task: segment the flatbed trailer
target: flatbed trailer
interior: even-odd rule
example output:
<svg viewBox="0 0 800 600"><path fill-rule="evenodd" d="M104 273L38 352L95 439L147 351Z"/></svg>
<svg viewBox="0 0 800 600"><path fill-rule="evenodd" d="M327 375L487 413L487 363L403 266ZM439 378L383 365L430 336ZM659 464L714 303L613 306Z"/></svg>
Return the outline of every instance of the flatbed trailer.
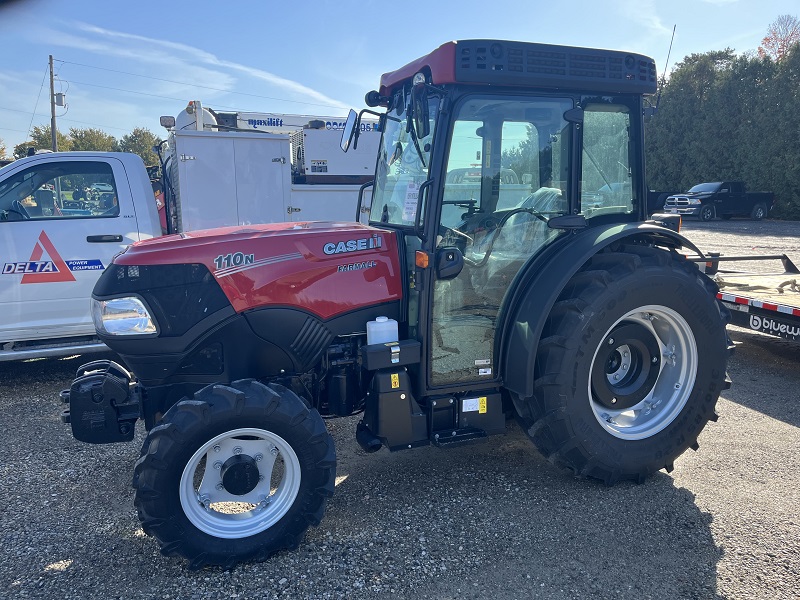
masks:
<svg viewBox="0 0 800 600"><path fill-rule="evenodd" d="M795 341L800 341L800 270L785 254L775 255L732 257L722 257L712 254L706 259L706 273L714 278L720 288L717 297L731 312L731 323L744 328ZM749 272L720 269L718 264L723 261L737 262L744 261L781 260L783 272Z"/></svg>

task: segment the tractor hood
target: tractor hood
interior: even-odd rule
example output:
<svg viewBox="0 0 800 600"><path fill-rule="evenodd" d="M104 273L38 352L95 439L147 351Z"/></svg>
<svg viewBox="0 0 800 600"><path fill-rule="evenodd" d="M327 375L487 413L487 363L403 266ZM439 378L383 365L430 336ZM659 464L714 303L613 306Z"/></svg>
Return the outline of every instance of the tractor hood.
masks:
<svg viewBox="0 0 800 600"><path fill-rule="evenodd" d="M165 236L136 243L113 260L116 265L141 266L188 264L202 264L207 267L237 312L270 305L293 306L312 312L325 319L363 306L401 299L401 278L396 237L393 232L356 223L328 222L271 224L230 227Z"/></svg>

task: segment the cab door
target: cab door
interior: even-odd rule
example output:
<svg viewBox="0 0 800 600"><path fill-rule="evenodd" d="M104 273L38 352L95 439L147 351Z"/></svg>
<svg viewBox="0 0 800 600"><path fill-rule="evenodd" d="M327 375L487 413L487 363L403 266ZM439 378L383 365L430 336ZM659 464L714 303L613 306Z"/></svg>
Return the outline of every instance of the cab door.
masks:
<svg viewBox="0 0 800 600"><path fill-rule="evenodd" d="M51 155L42 155L41 160L23 161L16 169L11 168L0 182L0 313L0 343L90 335L95 334L88 304L95 283L114 255L139 238L138 228L131 190L121 161L114 158L74 158L56 159Z"/></svg>
<svg viewBox="0 0 800 600"><path fill-rule="evenodd" d="M495 97L471 98L460 105L450 137L435 253L437 263L449 264L449 255L463 255L463 268L453 277L453 270L436 270L431 295L429 362L429 384L431 388L452 386L469 387L497 379L498 371L495 337L501 305L519 270L533 257L562 233L548 227L548 221L567 212L567 190L569 174L570 126L562 115L573 107L572 100L561 98L524 98L499 101Z"/></svg>

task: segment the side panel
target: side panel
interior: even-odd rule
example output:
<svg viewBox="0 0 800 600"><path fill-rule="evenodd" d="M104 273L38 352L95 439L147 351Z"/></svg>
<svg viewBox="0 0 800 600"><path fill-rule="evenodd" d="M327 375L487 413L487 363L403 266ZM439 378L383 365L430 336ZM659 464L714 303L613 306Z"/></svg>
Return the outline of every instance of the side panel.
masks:
<svg viewBox="0 0 800 600"><path fill-rule="evenodd" d="M301 154L302 162L300 166L308 181L317 181L322 184L328 179L339 177L361 178L360 181L351 180L355 183L373 178L380 139L380 132L364 125L360 133L357 148L350 148L346 153L341 150L341 131L334 129L303 129L303 146Z"/></svg>
<svg viewBox="0 0 800 600"><path fill-rule="evenodd" d="M206 229L238 223L238 214L236 202L236 177L233 139L222 137L212 138L195 135L186 134L175 137L176 147L174 159L178 166L180 189L179 195L181 204L180 211L181 217L180 230L187 231Z"/></svg>
<svg viewBox="0 0 800 600"><path fill-rule="evenodd" d="M28 206L31 219L0 221L0 315L0 343L26 340L95 335L89 309L89 300L93 288L103 269L111 263L113 256L140 237L132 193L121 161L113 158L65 156L48 156L40 161L21 164L19 169L7 172L3 182L24 172L41 173L54 163L72 164L89 162L110 165L112 174L103 178L112 179L119 215L103 215L117 210L102 208L115 200L101 197L77 200L82 195L75 190L47 183L51 207L55 197L60 206L56 208L46 207L41 193L36 191L24 201ZM65 182L71 180L70 173L62 173L59 179ZM137 202L150 201L150 198L138 198ZM89 175L82 176L88 182Z"/></svg>
<svg viewBox="0 0 800 600"><path fill-rule="evenodd" d="M349 222L355 220L360 185L316 185L291 185L290 205L292 209L291 221L342 221ZM366 188L362 202L362 214L366 220L371 204L371 188Z"/></svg>
<svg viewBox="0 0 800 600"><path fill-rule="evenodd" d="M267 138L250 136L234 138L234 168L236 203L238 207L238 220L235 224L271 223L293 220L287 213L287 197L290 184L289 143L287 139ZM223 223L229 225L235 223Z"/></svg>
<svg viewBox="0 0 800 600"><path fill-rule="evenodd" d="M178 164L181 231L193 231L228 226L290 221L287 202L291 179L289 140L284 136L230 132L195 132L176 132L174 136L176 149L173 158Z"/></svg>

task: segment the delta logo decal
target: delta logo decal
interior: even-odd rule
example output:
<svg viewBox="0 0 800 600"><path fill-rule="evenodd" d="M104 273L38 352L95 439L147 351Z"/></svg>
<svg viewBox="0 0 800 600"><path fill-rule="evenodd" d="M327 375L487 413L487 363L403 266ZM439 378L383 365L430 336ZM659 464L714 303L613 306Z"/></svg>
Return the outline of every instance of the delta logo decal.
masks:
<svg viewBox="0 0 800 600"><path fill-rule="evenodd" d="M103 270L102 261L96 259L86 260L75 260L65 261L56 250L53 244L44 231L42 230L28 261L4 263L2 273L4 275L22 275L20 283L26 284L62 282L75 281L74 271L95 270Z"/></svg>

